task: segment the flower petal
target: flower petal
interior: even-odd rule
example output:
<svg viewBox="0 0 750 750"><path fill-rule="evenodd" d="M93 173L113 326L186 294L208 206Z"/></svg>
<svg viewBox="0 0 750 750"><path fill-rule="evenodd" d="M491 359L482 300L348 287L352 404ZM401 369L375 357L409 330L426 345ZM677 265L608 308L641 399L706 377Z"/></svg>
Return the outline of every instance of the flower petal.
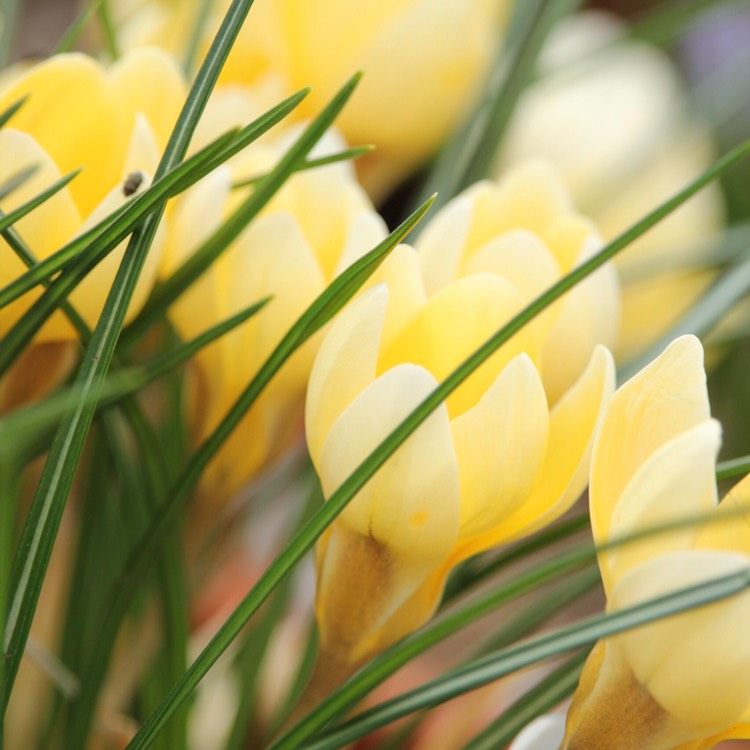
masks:
<svg viewBox="0 0 750 750"><path fill-rule="evenodd" d="M590 491L590 505L592 524L596 539L607 540L611 533L611 516L623 491L640 466L661 446L709 418L709 407L703 363L703 352L699 340L692 336L685 336L676 340L653 362L621 387L610 401L603 419L592 457Z"/></svg>
<svg viewBox="0 0 750 750"><path fill-rule="evenodd" d="M628 484L612 512L611 523L619 538L687 517L708 514L716 507L717 495L715 476L715 461L721 440L721 431L719 423L711 419L684 433L663 446L645 461ZM618 547L599 556L606 590L610 590L613 583L629 570L663 553L689 549L699 532L699 525L694 525ZM607 540L594 537L600 543Z"/></svg>
<svg viewBox="0 0 750 750"><path fill-rule="evenodd" d="M518 292L508 281L484 272L460 279L439 291L401 331L381 356L379 370L384 371L399 363L407 361L426 367L437 379L443 379L523 307L523 301ZM538 358L534 326L526 326L469 377L447 400L452 417L462 413L477 403L509 361L522 352L526 352L534 361Z"/></svg>
<svg viewBox="0 0 750 750"><path fill-rule="evenodd" d="M459 524L460 508L458 471L446 408L444 404L434 411L356 496L338 519L360 534L371 537L402 557L434 561L443 558L455 542ZM408 364L393 368L363 389L338 418L332 427L321 453L319 472L325 494L329 497L388 433L434 389L435 379L423 368Z"/></svg>
<svg viewBox="0 0 750 750"><path fill-rule="evenodd" d="M493 530L525 500L530 491L546 453L549 417L544 389L535 367L527 355L521 354L509 363L476 406L451 421L451 428L459 467L461 486L461 539L468 540L477 535Z"/></svg>
<svg viewBox="0 0 750 750"><path fill-rule="evenodd" d="M539 473L539 480L527 499L513 516L504 522L498 540L510 541L533 532L552 522L570 508L584 490L587 482L590 458L594 441L594 435L604 407L614 391L615 369L611 354L603 347L596 347L588 366L577 382L554 407L550 416L550 430L546 461Z"/></svg>
<svg viewBox="0 0 750 750"><path fill-rule="evenodd" d="M706 734L712 734L736 722L750 702L750 643L745 629L737 624L750 622L750 590L727 599L628 631L614 639L638 680L667 712L687 725L700 728ZM677 590L749 568L750 558L743 555L705 551L690 551L663 555L631 570L616 584L608 605L609 610L622 609Z"/></svg>
<svg viewBox="0 0 750 750"><path fill-rule="evenodd" d="M332 425L360 392L375 379L381 334L385 319L389 293L386 284L380 284L353 300L337 317L323 340L310 375L307 391L305 420L308 448L314 464L320 467L322 449Z"/></svg>
<svg viewBox="0 0 750 750"><path fill-rule="evenodd" d="M559 750L565 734L565 714L554 713L541 716L529 723L510 745L509 750Z"/></svg>

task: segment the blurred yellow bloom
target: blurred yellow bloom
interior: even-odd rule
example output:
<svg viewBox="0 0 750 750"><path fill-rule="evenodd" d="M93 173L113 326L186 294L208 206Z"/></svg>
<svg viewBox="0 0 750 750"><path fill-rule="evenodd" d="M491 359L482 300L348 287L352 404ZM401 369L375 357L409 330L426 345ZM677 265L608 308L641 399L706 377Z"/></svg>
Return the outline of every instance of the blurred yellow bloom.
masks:
<svg viewBox="0 0 750 750"><path fill-rule="evenodd" d="M596 221L606 241L612 239L681 188L711 164L715 157L707 130L695 114L688 110L684 89L667 55L645 43L625 38L628 29L603 12L587 12L565 21L551 38L542 57L542 77L520 98L497 168L532 157L546 157L562 170L577 206ZM617 350L618 357L629 358L662 337L690 308L712 280L714 272L704 268L723 223L723 208L718 185L704 190L630 246L615 262L623 280L623 322Z"/></svg>
<svg viewBox="0 0 750 750"><path fill-rule="evenodd" d="M350 164L342 163L297 173L223 255L172 307L169 314L178 331L188 339L260 300L272 295L272 300L259 314L198 354L198 386L190 407L200 440L210 434L294 322L337 274L383 239L388 231L356 180ZM301 435L304 392L319 337L304 345L276 376L203 475L202 492L214 502L224 502ZM171 218L164 273L169 273L187 259L212 234L247 195L248 188L233 189L234 182L268 171L289 146L297 132L287 132L283 137L258 143L230 163L214 171L177 202ZM338 136L328 134L313 155L336 152L344 147Z"/></svg>
<svg viewBox="0 0 750 750"><path fill-rule="evenodd" d="M705 514L729 514L721 523L690 526L603 553L599 559L609 610L613 611L750 566L750 476L737 485L718 508L714 461L720 444L720 427L710 416L700 342L692 336L679 338L656 360L618 390L605 409L592 456L590 488L591 520L597 544L686 516ZM644 626L598 643L586 665L568 717L565 748L638 748L658 750L711 748L724 737L750 736L750 647L746 632L750 616L750 591L731 598Z"/></svg>
<svg viewBox="0 0 750 750"><path fill-rule="evenodd" d="M374 197L379 198L435 151L459 122L480 89L507 16L508 0L364 0L354 3L343 0L257 0L221 76L222 83L256 83L268 74L281 79L289 92L311 84L313 91L298 112L306 118L317 112L356 70L364 70L366 76L336 124L352 144L374 143L378 150L360 164L363 182ZM158 43L174 50L184 49L200 3L196 0L118 0L126 44ZM205 31L204 50L229 3L218 0Z"/></svg>
<svg viewBox="0 0 750 750"><path fill-rule="evenodd" d="M417 628L433 614L449 571L464 558L539 529L567 510L585 488L591 439L602 406L613 388L613 364L604 346L617 323L617 290L613 270L607 267L513 337L438 408L345 509L319 545L317 611L323 652L322 671L344 674L363 659ZM589 222L573 212L553 172L537 163L513 171L500 184L479 183L447 206L428 224L415 249L404 245L395 250L377 273L373 286L341 313L323 342L310 379L306 409L308 448L328 497L385 436L447 375L466 357L551 282L588 256L598 243Z"/></svg>
<svg viewBox="0 0 750 750"><path fill-rule="evenodd" d="M29 97L21 109L0 132L0 185L30 166L37 167L32 177L3 200L2 209L7 213L44 190L63 175L82 167L82 171L70 184L14 226L37 259L43 259L121 206L133 190L147 186L185 98L185 85L181 74L169 56L159 50L141 50L129 54L107 70L91 58L78 54L59 55L14 76L0 93L0 112L23 97ZM125 242L92 271L69 299L88 324L95 324L125 248ZM154 281L160 258L162 239L158 237L147 260L128 312L132 316L142 305ZM27 269L4 241L0 239L0 285L6 285ZM37 341L66 340L76 337L72 327L62 313L56 313L44 326ZM0 311L0 335L6 332L40 294L33 291ZM126 185L128 175L135 177Z"/></svg>

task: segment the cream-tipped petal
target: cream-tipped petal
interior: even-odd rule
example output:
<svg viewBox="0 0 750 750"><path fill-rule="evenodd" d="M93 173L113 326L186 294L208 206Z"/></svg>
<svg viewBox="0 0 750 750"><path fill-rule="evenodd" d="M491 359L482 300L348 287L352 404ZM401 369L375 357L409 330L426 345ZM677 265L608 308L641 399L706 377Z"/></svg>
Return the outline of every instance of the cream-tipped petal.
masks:
<svg viewBox="0 0 750 750"><path fill-rule="evenodd" d="M95 326L129 242L129 237L123 241L98 264L74 290L69 298L75 308L90 327ZM163 231L158 231L150 249L127 311L126 320L130 319L140 310L152 288L160 261L164 240ZM111 190L80 227L76 235L83 234L102 220L119 209L130 199L123 190L123 182ZM65 338L72 336L72 326L66 317L59 314L52 317L43 332L44 339ZM150 183L150 176L144 174L140 189L146 189Z"/></svg>
<svg viewBox="0 0 750 750"><path fill-rule="evenodd" d="M470 191L466 191L449 202L427 222L415 245L418 252L426 290L431 296L455 279L463 255L465 243L473 221L474 209Z"/></svg>
<svg viewBox="0 0 750 750"><path fill-rule="evenodd" d="M332 425L360 392L375 379L381 332L385 321L389 292L385 284L381 284L369 290L353 301L336 319L324 339L315 361L308 383L305 420L308 446L313 462L319 467L323 447Z"/></svg>
<svg viewBox="0 0 750 750"><path fill-rule="evenodd" d="M541 716L529 723L516 738L510 746L508 750L559 750L565 733L565 715L556 713Z"/></svg>
<svg viewBox="0 0 750 750"><path fill-rule="evenodd" d="M700 531L694 546L698 549L706 549L721 550L729 552L740 552L750 556L750 475L747 476L734 486L722 500L714 516L714 520L703 527Z"/></svg>
<svg viewBox="0 0 750 750"><path fill-rule="evenodd" d="M750 701L750 642L745 629L737 624L750 622L750 594L747 590L732 597L643 626L617 636L614 641L638 680L666 712L690 727L700 727L706 735L720 731L738 720ZM750 568L750 558L744 555L705 551L689 551L663 555L631 570L616 583L608 604L610 610L624 609L662 595Z"/></svg>
<svg viewBox="0 0 750 750"><path fill-rule="evenodd" d="M551 412L549 439L546 462L539 472L539 480L526 501L513 516L504 522L497 536L497 541L509 541L529 534L552 522L570 508L586 487L590 459L596 431L603 411L615 388L615 368L612 356L605 347L596 347L588 366L576 383L555 406Z"/></svg>
<svg viewBox="0 0 750 750"><path fill-rule="evenodd" d="M152 129L144 115L138 113L135 118L129 146L124 160L122 173L125 178L137 172L145 172L149 174L154 174L159 163L160 151Z"/></svg>
<svg viewBox="0 0 750 750"><path fill-rule="evenodd" d="M709 420L675 438L660 448L643 463L626 487L612 513L610 534L605 538L594 537L598 543L603 543L615 533L620 538L689 517L709 516L715 508L717 501L715 474L715 461L721 441L721 430L718 422ZM700 529L700 524L696 524L619 547L599 556L606 590L629 570L661 554L690 548Z"/></svg>
<svg viewBox="0 0 750 750"><path fill-rule="evenodd" d="M418 254L411 246L401 244L395 248L365 284L365 289L384 283L388 285L388 307L381 337L380 350L384 351L393 341L400 331L410 323L426 303L426 297L423 280L420 271Z"/></svg>
<svg viewBox="0 0 750 750"><path fill-rule="evenodd" d="M461 487L461 539L465 540L496 528L524 502L535 482L546 453L549 424L549 416L543 385L536 369L527 355L521 354L509 363L476 406L452 420L451 427L459 468Z"/></svg>
<svg viewBox="0 0 750 750"><path fill-rule="evenodd" d="M397 555L407 559L437 561L446 556L456 540L460 515L460 500L458 471L446 406L440 405L355 497L339 518L345 524L362 535L371 537ZM322 450L318 468L325 495L330 496L370 453L436 386L434 378L422 367L406 364L391 369L363 389L333 424Z"/></svg>
<svg viewBox="0 0 750 750"><path fill-rule="evenodd" d="M596 537L601 540L609 538L613 510L626 486L638 469L654 451L677 436L707 420L710 416L701 343L693 336L683 336L675 341L654 361L621 387L610 401L601 425L592 458L590 485L590 504L592 524Z"/></svg>
<svg viewBox="0 0 750 750"><path fill-rule="evenodd" d="M154 47L132 50L117 61L110 71L111 84L116 91L117 101L123 117L130 117L130 128L136 115L140 113L146 116L160 147L164 148L171 134L187 94L187 87L185 78L174 57Z"/></svg>
<svg viewBox="0 0 750 750"><path fill-rule="evenodd" d="M504 279L485 273L459 279L433 296L414 318L400 332L381 356L378 368L381 372L401 362L412 362L426 368L438 379L443 379L457 367L461 362L513 317L523 306L523 301L515 288ZM537 360L536 338L533 326L526 326L514 336L469 377L447 400L452 417L459 415L476 404L509 361L522 352Z"/></svg>

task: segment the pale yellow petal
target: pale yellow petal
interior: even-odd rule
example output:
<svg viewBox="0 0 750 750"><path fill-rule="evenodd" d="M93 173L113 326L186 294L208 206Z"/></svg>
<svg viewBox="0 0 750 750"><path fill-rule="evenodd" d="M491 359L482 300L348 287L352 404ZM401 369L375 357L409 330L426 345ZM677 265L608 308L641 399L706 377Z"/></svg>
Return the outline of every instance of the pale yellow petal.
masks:
<svg viewBox="0 0 750 750"><path fill-rule="evenodd" d="M365 387L375 379L380 338L386 314L389 293L385 284L380 284L355 299L335 320L324 339L317 356L308 382L305 419L308 447L313 461L319 468L323 445L333 424L340 414Z"/></svg>
<svg viewBox="0 0 750 750"><path fill-rule="evenodd" d="M499 183L474 194L475 202L475 218L471 233L467 241L467 247L470 252L484 244L489 239L498 234L517 229L527 229L541 236L565 214L572 211L570 199L561 177L551 164L538 160L531 160L503 174Z"/></svg>
<svg viewBox="0 0 750 750"><path fill-rule="evenodd" d="M688 517L708 516L716 507L717 495L715 476L715 461L721 440L720 424L713 420L709 420L675 438L654 452L641 466L626 487L612 512L611 528L620 538ZM607 589L630 569L666 552L690 549L699 532L700 525L696 524L619 547L600 556L600 564ZM606 541L595 537L597 542Z"/></svg>
<svg viewBox="0 0 750 750"><path fill-rule="evenodd" d="M116 93L117 101L123 118L127 118L126 127L132 128L136 114L140 113L145 116L154 132L160 150L166 146L186 97L187 89L185 78L174 57L154 47L130 51L117 61L110 71L111 83Z"/></svg>
<svg viewBox="0 0 750 750"><path fill-rule="evenodd" d="M549 417L544 389L535 367L527 355L521 354L509 363L476 406L451 421L451 428L459 466L461 489L461 539L465 541L477 535L494 529L523 503L532 488L546 453Z"/></svg>
<svg viewBox="0 0 750 750"><path fill-rule="evenodd" d="M416 244L425 285L427 291L431 296L455 279L464 253L465 244L473 221L474 211L473 191L481 188L475 185L471 190L466 191L450 201L434 215L425 220L424 226Z"/></svg>
<svg viewBox="0 0 750 750"><path fill-rule="evenodd" d="M2 209L8 213L52 185L61 175L53 161L29 135L4 127L0 132L0 183L4 183L29 167L36 167L35 173L3 200ZM15 228L38 260L42 260L61 247L73 236L81 221L78 211L68 189L63 189L15 224ZM5 286L26 271L27 267L16 255L4 240L0 239L0 286ZM0 310L0 335L9 328L41 293L38 289L26 295L14 303Z"/></svg>
<svg viewBox="0 0 750 750"><path fill-rule="evenodd" d="M87 324L93 328L96 324L112 285L130 239L128 236L94 268L69 296L71 303ZM160 261L164 238L161 228L155 237L144 265L126 314L126 321L130 320L140 310L153 286ZM124 205L131 198L126 196L121 183L110 192L87 218L76 234L82 234ZM42 333L44 339L50 339L70 337L74 335L71 324L62 313L58 313L49 320ZM145 190L150 183L150 177L144 174L142 182L139 186L139 191Z"/></svg>
<svg viewBox="0 0 750 750"><path fill-rule="evenodd" d="M398 363L408 361L424 366L438 379L443 379L523 307L523 301L515 288L505 280L484 272L457 280L433 296L416 316L403 328L380 358L379 371L383 372ZM453 418L476 404L509 361L520 353L525 351L535 362L537 346L533 326L526 326L469 377L448 399L448 405Z"/></svg>
<svg viewBox="0 0 750 750"><path fill-rule="evenodd" d="M742 552L750 557L750 475L747 476L734 486L721 502L714 517L715 521L702 528L695 543L695 547L699 549L708 549L721 550L729 552Z"/></svg>
<svg viewBox="0 0 750 750"><path fill-rule="evenodd" d="M390 254L365 284L364 289L383 283L387 284L389 301L382 333L380 347L381 351L388 347L401 330L413 320L425 304L426 296L422 277L420 271L418 255L413 248L407 245L399 245Z"/></svg>
<svg viewBox="0 0 750 750"><path fill-rule="evenodd" d="M542 348L542 372L550 403L555 403L577 379L585 367L594 347L599 344L612 348L616 342L620 319L620 303L619 285L614 267L606 265L580 283L562 298L557 319Z"/></svg>
<svg viewBox="0 0 750 750"><path fill-rule="evenodd" d="M615 641L639 681L668 713L689 726L698 727L707 735L721 730L738 720L750 701L750 643L745 629L738 624L750 622L750 592L745 591L730 598L641 627L618 636ZM608 605L609 610L622 609L677 590L748 569L750 558L743 555L704 551L667 553L628 572L615 586Z"/></svg>
<svg viewBox="0 0 750 750"><path fill-rule="evenodd" d="M560 277L560 267L546 245L533 233L527 230L513 230L489 240L466 260L459 271L461 276L486 271L506 279L513 284L528 304L552 286ZM541 340L547 338L560 313L561 305L556 303L535 318L534 323ZM564 357L556 366L566 362ZM570 343L570 337L566 337Z"/></svg>
<svg viewBox="0 0 750 750"><path fill-rule="evenodd" d="M432 564L445 556L454 544L458 530L460 511L458 471L446 406L440 405L356 496L339 518L345 524L362 535L371 537L400 557L428 561ZM393 368L363 389L333 424L321 453L319 472L325 495L329 496L369 454L436 386L434 378L423 368L407 364Z"/></svg>
<svg viewBox="0 0 750 750"><path fill-rule="evenodd" d="M171 213L167 247L163 263L162 274L166 276L170 275L191 256L220 225L223 218L225 205L231 190L232 178L230 170L222 167L213 171L180 197Z"/></svg>
<svg viewBox="0 0 750 750"><path fill-rule="evenodd" d="M84 167L84 171L71 183L70 189L82 215L89 215L120 178L121 160L133 122L121 123L117 102L104 69L95 61L80 53L55 56L31 69L0 96L0 111L24 96L29 98L13 119L13 127L30 134L52 158L63 174Z"/></svg>
<svg viewBox="0 0 750 750"><path fill-rule="evenodd" d="M611 354L603 347L597 347L593 352L589 365L577 382L554 407L550 416L550 431L546 461L539 474L539 480L526 501L513 516L505 521L497 536L498 541L510 541L533 532L552 522L570 508L586 487L595 432L603 411L615 388L615 368Z"/></svg>
<svg viewBox="0 0 750 750"><path fill-rule="evenodd" d="M661 446L709 418L709 408L701 344L694 336L685 336L676 340L653 362L621 387L610 401L601 426L592 458L590 486L590 505L592 524L597 540L607 540L612 533L611 518L614 508L627 484L647 458Z"/></svg>
<svg viewBox="0 0 750 750"><path fill-rule="evenodd" d="M125 155L122 171L123 179L136 172L145 172L149 174L154 174L158 165L161 154L152 130L146 118L139 112L135 118L135 122L128 149Z"/></svg>

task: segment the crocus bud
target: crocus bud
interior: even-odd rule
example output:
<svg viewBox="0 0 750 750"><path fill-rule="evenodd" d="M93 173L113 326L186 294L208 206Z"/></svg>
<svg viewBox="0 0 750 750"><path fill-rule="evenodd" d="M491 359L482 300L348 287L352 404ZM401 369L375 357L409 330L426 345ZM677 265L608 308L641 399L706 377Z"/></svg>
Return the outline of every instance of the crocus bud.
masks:
<svg viewBox="0 0 750 750"><path fill-rule="evenodd" d="M687 516L705 514L712 523L690 525L604 552L599 559L610 611L626 608L671 592L750 567L750 477L738 484L720 506L716 507L715 458L721 440L718 424L710 418L700 342L691 336L676 340L661 356L622 387L608 403L593 451L590 487L591 518L595 539L599 544ZM748 736L750 713L750 648L743 623L750 623L750 591L628 631L597 644L586 665L569 714L564 747L570 750L598 747L660 750L709 748L725 737Z"/></svg>
<svg viewBox="0 0 750 750"><path fill-rule="evenodd" d="M31 167L36 168L31 177L4 199L2 207L6 213L45 190L64 174L82 168L72 182L14 225L37 259L42 260L122 206L135 193L147 187L184 100L185 84L176 64L163 52L151 49L130 53L108 69L82 54L59 55L15 75L0 93L0 112L26 96L24 104L0 132L0 184ZM95 325L127 243L123 241L68 297L88 325ZM147 259L129 309L129 317L140 309L153 283L159 264L162 240L158 235ZM67 340L76 337L73 327L60 311L54 314L39 333L38 341ZM27 269L4 240L0 240L3 261L0 265L0 285L7 285ZM6 332L41 293L34 290L0 311L0 334Z"/></svg>
<svg viewBox="0 0 750 750"><path fill-rule="evenodd" d="M685 186L716 159L707 128L686 104L686 94L672 63L664 53L646 43L627 38L627 28L606 13L592 11L568 18L552 35L542 55L540 80L531 85L519 100L496 169L533 157L547 158L563 172L577 206L594 219L608 242ZM706 262L724 222L720 188L710 185L632 244L615 260L623 285L623 321L617 349L618 358L628 358L654 343L682 318L713 279L714 272L706 269Z"/></svg>
<svg viewBox="0 0 750 750"><path fill-rule="evenodd" d="M211 433L298 317L342 270L384 238L387 230L354 177L351 165L342 163L297 173L211 267L172 307L169 315L180 334L189 339L268 296L271 300L259 314L201 351L197 358L198 384L189 408L199 440ZM203 475L201 492L213 505L226 501L272 460L279 457L301 435L304 391L319 340L318 336L297 351L268 386ZM164 273L168 274L189 258L243 200L251 188L232 188L235 183L269 170L299 133L295 131L254 146L227 165L216 170L177 201L171 221ZM344 147L339 136L328 134L314 155L335 152Z"/></svg>
<svg viewBox="0 0 750 750"><path fill-rule="evenodd" d="M599 412L614 386L611 356L591 335L597 326L606 331L616 313L616 287L606 269L575 297L575 292L519 332L474 373L416 430L338 517L318 547L318 614L324 663L328 671L342 673L423 624L436 608L449 570L469 556L542 527L567 510L585 487L590 447ZM436 215L419 240L419 252L405 245L396 249L383 264L370 288L341 313L324 340L310 379L306 411L308 445L326 496L330 496L375 446L459 364L546 286L588 254L593 235L589 224L570 209L553 174L536 164L515 172L499 185L479 184ZM570 352L583 353L578 369L557 377L549 343L552 336L564 337Z"/></svg>

